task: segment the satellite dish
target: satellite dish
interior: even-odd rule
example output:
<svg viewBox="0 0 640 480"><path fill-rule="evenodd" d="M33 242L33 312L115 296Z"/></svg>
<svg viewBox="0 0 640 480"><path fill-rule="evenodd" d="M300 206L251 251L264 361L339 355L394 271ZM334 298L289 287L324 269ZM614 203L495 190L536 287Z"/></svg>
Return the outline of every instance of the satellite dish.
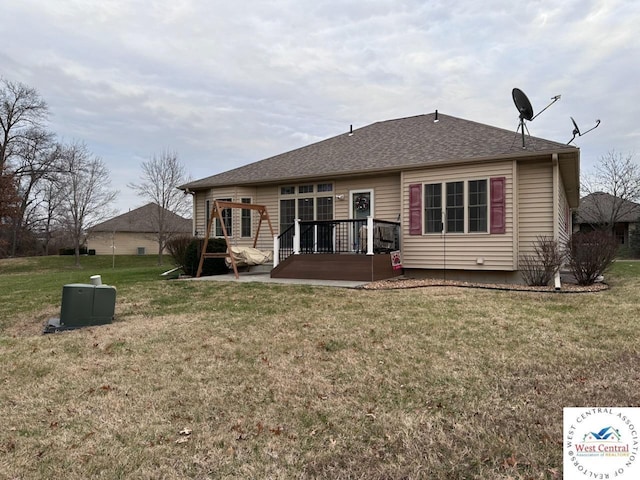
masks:
<svg viewBox="0 0 640 480"><path fill-rule="evenodd" d="M581 135L579 128L573 117L570 117L571 120L574 126L574 129L573 131L574 139L576 134L579 136Z"/></svg>
<svg viewBox="0 0 640 480"><path fill-rule="evenodd" d="M533 120L533 108L528 98L524 92L518 88L514 88L512 91L513 100L520 114L520 119L525 119L529 121Z"/></svg>
<svg viewBox="0 0 640 480"><path fill-rule="evenodd" d="M574 127L572 134L573 135L571 139L567 144L570 144L575 139L576 135L578 136L582 136L598 127L601 122L599 118L596 121L596 125L583 133L580 130L576 122L573 117L570 117Z"/></svg>
<svg viewBox="0 0 640 480"><path fill-rule="evenodd" d="M559 94L551 98L552 101L543 109L535 115L531 103L525 93L521 90L517 88L513 88L512 93L512 97L515 105L519 113L519 125L517 131L521 129L522 139L522 149L526 148L524 131L526 127L524 120L532 121L539 115L562 97Z"/></svg>

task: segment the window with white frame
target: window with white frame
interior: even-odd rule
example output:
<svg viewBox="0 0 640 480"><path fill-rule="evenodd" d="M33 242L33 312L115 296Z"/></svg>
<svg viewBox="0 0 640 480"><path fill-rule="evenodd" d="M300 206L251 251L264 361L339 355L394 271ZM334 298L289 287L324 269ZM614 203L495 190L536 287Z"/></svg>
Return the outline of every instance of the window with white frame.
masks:
<svg viewBox="0 0 640 480"><path fill-rule="evenodd" d="M280 231L281 233L293 224L294 220L297 218L303 221L324 220L332 220L334 207L333 183L319 183L315 184L287 185L280 187L279 214Z"/></svg>
<svg viewBox="0 0 640 480"><path fill-rule="evenodd" d="M467 207L468 215L468 232L473 233L480 232L484 233L487 232L488 220L488 198L487 179L477 180L468 181L468 203Z"/></svg>
<svg viewBox="0 0 640 480"><path fill-rule="evenodd" d="M241 209L241 237L252 237L252 209ZM241 198L241 203L249 204L252 203L251 198Z"/></svg>
<svg viewBox="0 0 640 480"><path fill-rule="evenodd" d="M232 208L223 208L221 214L223 220L226 232L229 237L233 236L232 231ZM223 237L224 233L219 219L216 215L215 222L215 236L219 237ZM219 198L215 200L222 201L230 202L233 200L230 198Z"/></svg>
<svg viewBox="0 0 640 480"><path fill-rule="evenodd" d="M449 233L488 233L488 183L487 179L434 183L424 185L424 233L441 233L443 229L442 219L444 218L444 232Z"/></svg>

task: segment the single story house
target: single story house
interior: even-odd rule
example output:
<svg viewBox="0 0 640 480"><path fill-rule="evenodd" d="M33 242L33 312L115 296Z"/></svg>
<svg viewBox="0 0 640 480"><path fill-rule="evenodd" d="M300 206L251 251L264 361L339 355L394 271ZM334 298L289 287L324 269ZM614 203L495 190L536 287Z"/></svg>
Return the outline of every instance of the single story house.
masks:
<svg viewBox="0 0 640 480"><path fill-rule="evenodd" d="M574 216L574 231L590 231L596 229L611 230L615 235L620 246L628 247L630 243L630 233L639 228L640 220L640 204L614 196L604 192L594 192L582 198Z"/></svg>
<svg viewBox="0 0 640 480"><path fill-rule="evenodd" d="M90 229L87 239L87 248L95 251L97 255L145 255L150 254L157 255L159 250L158 237L158 218L163 214L165 229L168 236L177 234L192 235L192 221L163 208L153 202L148 204L112 218L96 225Z"/></svg>
<svg viewBox="0 0 640 480"><path fill-rule="evenodd" d="M406 275L483 281L520 282L519 257L531 252L538 235L564 241L571 234L572 209L578 208L580 151L574 146L528 136L523 148L519 133L447 115L435 113L377 122L298 149L179 186L194 197L193 229L196 235L204 237L210 225L211 236L222 236L221 218L234 245L251 245L258 218L249 209L224 209L220 217L210 217L215 200L264 205L273 219L276 241L265 235L258 239L257 249L275 250L272 276L372 280L399 273L388 265L402 266Z"/></svg>

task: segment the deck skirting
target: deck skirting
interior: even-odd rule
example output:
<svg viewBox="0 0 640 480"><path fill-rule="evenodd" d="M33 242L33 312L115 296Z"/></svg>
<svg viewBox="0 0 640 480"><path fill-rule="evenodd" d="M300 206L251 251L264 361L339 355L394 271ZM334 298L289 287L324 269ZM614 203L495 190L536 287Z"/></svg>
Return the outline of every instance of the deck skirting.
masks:
<svg viewBox="0 0 640 480"><path fill-rule="evenodd" d="M288 257L271 271L271 278L287 278L333 280L364 281L375 281L399 276L403 273L402 269L394 270L391 263L391 259L389 254L366 255L362 254L308 254L292 255Z"/></svg>

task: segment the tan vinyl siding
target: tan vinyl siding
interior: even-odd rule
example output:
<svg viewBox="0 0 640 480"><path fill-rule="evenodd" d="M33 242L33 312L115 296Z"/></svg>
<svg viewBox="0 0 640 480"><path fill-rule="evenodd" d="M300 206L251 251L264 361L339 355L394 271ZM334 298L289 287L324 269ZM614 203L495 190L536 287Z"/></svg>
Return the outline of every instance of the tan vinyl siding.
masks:
<svg viewBox="0 0 640 480"><path fill-rule="evenodd" d="M279 234L278 207L278 187L268 186L270 187L257 187L255 190L255 197L253 201L256 204L263 205L266 207L275 236ZM260 231L256 248L265 251L273 251L273 238L270 232L267 221L263 221ZM257 212L253 212L253 235L255 235L259 220L259 216ZM247 245L252 245L253 239L243 239L247 241Z"/></svg>
<svg viewBox="0 0 640 480"><path fill-rule="evenodd" d="M206 193L198 192L194 200L196 203L196 231L200 237L204 237L206 233L206 200L210 200L211 208L213 207L213 201L217 199L230 199L234 200L236 197L236 187L227 187L225 188L219 188L207 191ZM212 227L212 236L215 234L214 227ZM241 201L238 198L237 201Z"/></svg>
<svg viewBox="0 0 640 480"><path fill-rule="evenodd" d="M138 255L138 247L144 247L146 255L158 255L158 243L153 239L155 235L151 234L124 232L116 232L115 235L110 232L95 232L88 238L87 243L88 249L92 249L96 251L96 255L112 255L114 251L111 246L115 246L115 255Z"/></svg>
<svg viewBox="0 0 640 480"><path fill-rule="evenodd" d="M253 204L266 205L273 229L277 233L278 224L277 219L277 187L228 187L214 189L204 192L197 192L195 199L195 206L196 230L201 238L206 235L206 200L211 200L211 208L215 199L230 199L235 202L241 202L242 198L250 198ZM260 218L257 211L252 211L252 237L241 237L241 209L232 209L232 220L231 241L233 245L244 246L253 246L253 240L259 224ZM257 247L262 250L273 250L273 238L270 232L268 222L263 221L260 229ZM212 237L215 233L212 227Z"/></svg>
<svg viewBox="0 0 640 480"><path fill-rule="evenodd" d="M519 236L519 251L520 255L533 253L533 245L539 235L553 238L553 181L552 164L550 160L541 162L521 162L518 167L518 176Z"/></svg>
<svg viewBox="0 0 640 480"><path fill-rule="evenodd" d="M569 239L571 228L571 215L564 184L562 177L560 177L559 182L558 213L558 241L560 246L563 247Z"/></svg>
<svg viewBox="0 0 640 480"><path fill-rule="evenodd" d="M514 270L513 241L513 166L512 161L499 162L470 165L461 165L444 168L435 168L405 172L402 180L403 190L402 229L402 246L403 264L406 268L476 270L484 271L495 270ZM461 233L409 235L409 185L417 183L423 184L488 179L492 177L506 177L506 200L505 204L506 230L505 234L473 233ZM422 193L422 207L424 211L424 187ZM478 259L483 259L484 264L478 264ZM491 223L488 219L488 229Z"/></svg>
<svg viewBox="0 0 640 480"><path fill-rule="evenodd" d="M396 221L401 211L400 182L400 173L391 175L372 177L367 177L352 179L346 178L337 180L334 184L334 195L345 195L342 200L336 199L334 212L335 218L340 220L349 219L350 195L350 191L373 189L373 196L374 208L373 215L376 220Z"/></svg>
<svg viewBox="0 0 640 480"><path fill-rule="evenodd" d="M400 203L400 174L394 174L385 176L364 177L352 179L326 180L304 183L333 183L333 192L315 193L314 196L332 196L334 200L334 219L349 219L349 191L373 189L374 201L374 217L381 220L396 221L401 210ZM205 203L207 199L230 198L236 202L240 202L242 198L251 198L253 203L266 206L275 234L279 234L279 213L280 187L285 184L252 188L246 187L232 187L212 189L206 192L198 192L195 197L195 229L202 238L205 234ZM233 245L252 246L253 238L240 238L241 210L234 210L232 214L232 241ZM257 248L264 250L273 250L273 241L267 223L263 222L258 240ZM253 228L252 233L255 235L259 220L259 215L255 211L252 218ZM345 195L342 200L338 199L338 195ZM298 185L295 181L292 185Z"/></svg>

